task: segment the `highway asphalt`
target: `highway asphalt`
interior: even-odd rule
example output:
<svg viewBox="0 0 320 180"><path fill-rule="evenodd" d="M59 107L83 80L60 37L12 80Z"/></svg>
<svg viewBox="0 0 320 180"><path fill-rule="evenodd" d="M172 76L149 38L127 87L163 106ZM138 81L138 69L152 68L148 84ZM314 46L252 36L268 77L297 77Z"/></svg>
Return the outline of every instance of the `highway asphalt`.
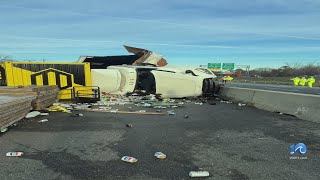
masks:
<svg viewBox="0 0 320 180"><path fill-rule="evenodd" d="M320 124L301 120L294 117L264 111L249 107L238 108L236 104L228 104L217 101L216 105L203 104L198 106L192 102L180 108L175 108L176 115L135 115L93 112L82 112L84 117L70 117L70 114L55 112L46 117L37 117L33 119L23 121L5 133L0 135L0 179L6 180L23 179L142 179L189 179L189 171L196 170L202 170L209 171L210 175L209 179L319 179L320 135ZM298 157L304 157L308 159L290 159L289 146L300 142L305 143L308 149L305 155L292 155ZM22 151L26 153L21 157L6 157L5 154L10 151ZM122 156L128 155L138 159L137 163L127 163L120 160ZM159 150L168 156L163 160L157 159L153 156ZM134 110L144 109L148 111L156 111L152 109L132 106ZM129 105L114 107L125 110ZM37 122L45 118L50 121L42 123ZM126 127L127 122L134 126L130 128ZM184 118L187 114L190 118Z"/></svg>
<svg viewBox="0 0 320 180"><path fill-rule="evenodd" d="M233 87L237 87L254 89L258 89L274 91L289 92L294 93L311 94L316 95L320 95L320 88L318 87L310 88L306 86L303 87L299 86L280 85L262 84L244 83L233 83L229 84L224 85L226 86Z"/></svg>

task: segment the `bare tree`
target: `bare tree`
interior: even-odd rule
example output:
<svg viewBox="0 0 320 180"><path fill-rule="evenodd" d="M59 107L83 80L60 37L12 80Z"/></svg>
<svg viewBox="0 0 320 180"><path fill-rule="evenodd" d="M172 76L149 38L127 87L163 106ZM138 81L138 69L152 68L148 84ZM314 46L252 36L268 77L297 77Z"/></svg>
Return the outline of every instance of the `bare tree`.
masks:
<svg viewBox="0 0 320 180"><path fill-rule="evenodd" d="M14 61L12 57L7 55L0 55L0 62L3 62Z"/></svg>

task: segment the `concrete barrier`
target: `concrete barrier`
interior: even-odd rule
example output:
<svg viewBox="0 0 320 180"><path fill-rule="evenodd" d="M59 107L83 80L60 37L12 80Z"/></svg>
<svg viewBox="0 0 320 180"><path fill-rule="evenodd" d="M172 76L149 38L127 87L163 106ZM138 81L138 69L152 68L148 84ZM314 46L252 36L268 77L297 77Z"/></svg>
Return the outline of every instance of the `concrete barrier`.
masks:
<svg viewBox="0 0 320 180"><path fill-rule="evenodd" d="M285 114L293 115L301 119L315 122L320 123L320 96L318 95L303 94L297 93L293 93L274 91L262 90L245 88L229 87L221 87L220 92L221 97L234 101L239 102L245 103L249 106L273 112L281 112Z"/></svg>

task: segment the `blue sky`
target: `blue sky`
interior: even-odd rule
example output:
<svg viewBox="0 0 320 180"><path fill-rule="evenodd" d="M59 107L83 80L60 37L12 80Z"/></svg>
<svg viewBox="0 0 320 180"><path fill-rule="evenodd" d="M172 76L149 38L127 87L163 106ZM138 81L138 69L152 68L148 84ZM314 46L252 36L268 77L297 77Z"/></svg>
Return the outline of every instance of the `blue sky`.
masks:
<svg viewBox="0 0 320 180"><path fill-rule="evenodd" d="M56 0L52 1L44 0L1 0L0 5L0 55L9 55L18 60L40 60L45 59L49 61L76 61L80 55L119 55L128 54L122 46L124 44L148 49L163 55L171 65L196 65L218 62L233 62L254 67L277 67L289 63L320 63L320 0L204 0L200 1L190 0L137 0L133 1L115 0L92 0L88 1L74 0Z"/></svg>

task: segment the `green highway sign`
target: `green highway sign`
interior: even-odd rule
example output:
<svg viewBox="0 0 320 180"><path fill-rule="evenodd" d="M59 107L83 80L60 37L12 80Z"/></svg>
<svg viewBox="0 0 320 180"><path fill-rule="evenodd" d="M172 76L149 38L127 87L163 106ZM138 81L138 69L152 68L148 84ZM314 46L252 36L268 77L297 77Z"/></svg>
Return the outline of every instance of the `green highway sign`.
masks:
<svg viewBox="0 0 320 180"><path fill-rule="evenodd" d="M222 66L222 70L234 70L235 64L233 63L223 63Z"/></svg>
<svg viewBox="0 0 320 180"><path fill-rule="evenodd" d="M221 70L221 63L208 63L208 69L212 70L217 71Z"/></svg>

